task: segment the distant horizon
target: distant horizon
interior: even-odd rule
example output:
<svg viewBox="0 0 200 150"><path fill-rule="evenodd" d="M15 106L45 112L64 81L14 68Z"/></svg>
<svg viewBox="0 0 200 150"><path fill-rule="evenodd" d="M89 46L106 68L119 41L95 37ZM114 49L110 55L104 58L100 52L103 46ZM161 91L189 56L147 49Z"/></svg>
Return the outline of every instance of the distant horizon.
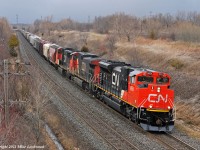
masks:
<svg viewBox="0 0 200 150"><path fill-rule="evenodd" d="M64 0L41 0L43 1L35 0L29 0L31 1L23 0L16 1L12 0L1 0L0 11L0 17L6 17L8 21L12 24L21 23L28 24L32 24L37 19L41 19L47 16L53 16L53 21L56 22L66 18L70 18L73 20L80 22L88 22L88 20L93 21L96 16L106 16L121 12L130 15L134 15L138 17L147 17L151 15L162 13L163 15L168 13L174 16L178 12L195 12L200 13L200 9L199 8L200 4L200 0L175 0L177 1L171 0L166 1L160 0L154 0L150 1L144 0L126 0L122 1L118 0L85 0L80 2L79 0L68 1Z"/></svg>
<svg viewBox="0 0 200 150"><path fill-rule="evenodd" d="M122 12L115 12L115 13L102 16L96 16L93 18L92 18L89 16L86 17L90 17L90 23L92 23L94 21L95 17L104 17L117 14L119 13L123 13L127 15L134 16L135 16L141 19L144 18L146 18L152 16L161 14L164 15L168 14L174 17L177 17L175 16L179 13L185 13L186 17L188 13L195 12L198 14L200 14L200 12L194 11L185 12L183 11L178 11L174 14L168 13L154 13L156 14L149 13L149 15L147 16L138 16L129 14ZM38 20L41 20L45 18L45 17L52 16L53 18L52 17L52 22L57 22L61 21L65 19L70 19L77 22L82 23L88 23L88 20L83 21L79 20L76 20L70 17L59 19L61 20L53 20L55 19L53 15L48 15L46 16L45 16L41 18L36 18L35 20L34 19L32 23L28 23L20 22L18 20L18 24L30 25L34 23L34 21ZM18 25L17 24L16 22L13 23L8 20L10 23L10 24L14 25ZM2 17L1 15L0 18Z"/></svg>

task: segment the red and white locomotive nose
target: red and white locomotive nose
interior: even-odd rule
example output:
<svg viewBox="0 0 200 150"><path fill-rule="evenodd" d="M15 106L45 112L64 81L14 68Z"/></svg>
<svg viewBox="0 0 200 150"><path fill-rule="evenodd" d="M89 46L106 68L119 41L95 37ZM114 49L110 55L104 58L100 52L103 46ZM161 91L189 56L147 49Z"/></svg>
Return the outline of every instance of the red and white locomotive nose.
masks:
<svg viewBox="0 0 200 150"><path fill-rule="evenodd" d="M149 109L157 109L170 110L173 106L173 93L170 92L167 85L154 85L150 84L149 87L149 93L147 97L147 102L149 106Z"/></svg>

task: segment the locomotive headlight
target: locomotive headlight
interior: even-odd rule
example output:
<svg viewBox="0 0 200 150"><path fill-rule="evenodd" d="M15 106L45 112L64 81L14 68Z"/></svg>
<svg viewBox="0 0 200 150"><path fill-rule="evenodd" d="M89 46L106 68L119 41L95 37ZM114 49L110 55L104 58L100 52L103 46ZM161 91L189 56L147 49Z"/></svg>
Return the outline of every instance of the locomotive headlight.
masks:
<svg viewBox="0 0 200 150"><path fill-rule="evenodd" d="M157 92L160 92L161 89L159 88L161 87L157 87Z"/></svg>
<svg viewBox="0 0 200 150"><path fill-rule="evenodd" d="M170 106L168 106L168 109L170 109Z"/></svg>
<svg viewBox="0 0 200 150"><path fill-rule="evenodd" d="M152 105L150 105L149 108L152 108Z"/></svg>

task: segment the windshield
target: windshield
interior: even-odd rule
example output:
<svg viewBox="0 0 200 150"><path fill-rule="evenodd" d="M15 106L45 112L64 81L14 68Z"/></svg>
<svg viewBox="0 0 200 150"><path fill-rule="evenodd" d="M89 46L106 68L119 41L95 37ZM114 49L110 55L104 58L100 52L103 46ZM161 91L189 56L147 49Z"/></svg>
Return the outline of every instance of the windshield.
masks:
<svg viewBox="0 0 200 150"><path fill-rule="evenodd" d="M142 76L138 76L138 80L139 82L152 83L153 81L153 77Z"/></svg>
<svg viewBox="0 0 200 150"><path fill-rule="evenodd" d="M167 83L169 82L169 78L165 77L158 77L156 80L156 81L158 84Z"/></svg>

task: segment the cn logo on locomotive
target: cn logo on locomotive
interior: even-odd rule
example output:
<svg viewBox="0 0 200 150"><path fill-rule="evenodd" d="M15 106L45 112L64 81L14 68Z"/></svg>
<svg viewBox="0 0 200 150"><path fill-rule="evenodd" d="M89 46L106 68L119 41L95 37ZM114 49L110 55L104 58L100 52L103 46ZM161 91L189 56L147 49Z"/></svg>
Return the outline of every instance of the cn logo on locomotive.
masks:
<svg viewBox="0 0 200 150"><path fill-rule="evenodd" d="M166 103L167 103L168 99L168 95L167 94L164 98L164 96L160 94L149 94L148 98L147 98L149 102L155 103L159 103L161 100Z"/></svg>

